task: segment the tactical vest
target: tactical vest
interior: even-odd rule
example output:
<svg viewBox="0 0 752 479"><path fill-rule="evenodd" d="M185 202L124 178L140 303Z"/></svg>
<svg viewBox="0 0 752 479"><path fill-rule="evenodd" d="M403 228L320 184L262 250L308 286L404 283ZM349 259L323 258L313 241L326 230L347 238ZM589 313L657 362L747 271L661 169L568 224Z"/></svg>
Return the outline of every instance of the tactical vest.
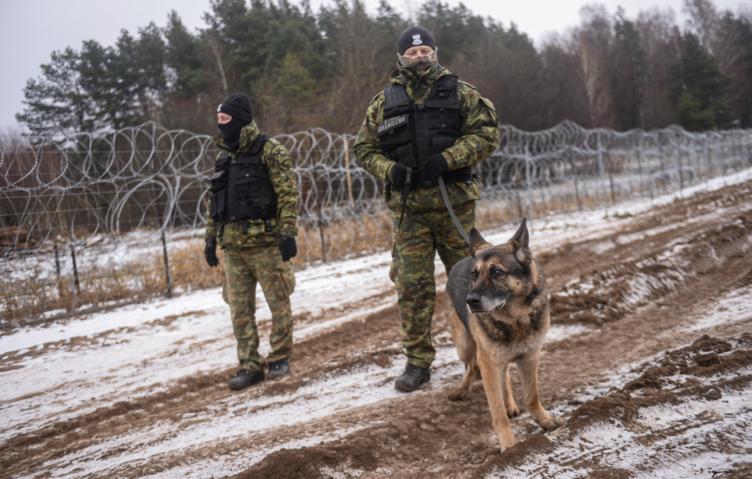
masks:
<svg viewBox="0 0 752 479"><path fill-rule="evenodd" d="M412 187L435 186L424 168L427 158L452 146L457 139L461 137L462 120L460 116L460 103L458 93L458 78L454 75L445 75L436 81L424 104L417 106L409 96L404 86L399 84L392 84L384 89L385 97L383 119L376 132L382 149L388 158L409 167L413 170ZM445 172L442 177L446 183L471 180L471 171L469 167Z"/></svg>
<svg viewBox="0 0 752 479"><path fill-rule="evenodd" d="M218 223L225 223L253 219L270 219L276 217L276 196L266 167L262 159L264 146L267 140L266 136L260 135L247 150L237 155L233 161L230 155L225 155L216 162L214 174L210 178L212 201L211 218Z"/></svg>

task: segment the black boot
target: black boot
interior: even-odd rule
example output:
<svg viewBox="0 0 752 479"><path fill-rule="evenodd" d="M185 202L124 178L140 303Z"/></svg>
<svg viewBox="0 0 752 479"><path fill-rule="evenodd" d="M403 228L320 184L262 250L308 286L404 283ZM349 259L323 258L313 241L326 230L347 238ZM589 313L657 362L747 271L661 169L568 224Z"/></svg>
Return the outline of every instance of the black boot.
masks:
<svg viewBox="0 0 752 479"><path fill-rule="evenodd" d="M422 368L408 363L405 370L402 375L397 378L395 382L395 388L400 391L405 392L411 392L416 390L423 384L430 380L430 370L427 368Z"/></svg>
<svg viewBox="0 0 752 479"><path fill-rule="evenodd" d="M264 374L262 370L254 371L250 371L246 369L240 369L233 378L231 378L228 384L230 389L235 390L240 390L260 382L264 379Z"/></svg>
<svg viewBox="0 0 752 479"><path fill-rule="evenodd" d="M281 360L270 362L268 365L268 378L273 379L281 377L287 375L290 371L288 359L281 359Z"/></svg>

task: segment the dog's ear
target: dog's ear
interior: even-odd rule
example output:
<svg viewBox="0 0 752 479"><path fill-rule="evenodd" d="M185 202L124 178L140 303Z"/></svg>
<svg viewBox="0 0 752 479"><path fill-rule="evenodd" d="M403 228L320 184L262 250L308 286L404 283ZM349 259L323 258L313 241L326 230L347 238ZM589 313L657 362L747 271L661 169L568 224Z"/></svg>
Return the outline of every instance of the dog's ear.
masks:
<svg viewBox="0 0 752 479"><path fill-rule="evenodd" d="M528 263L531 259L531 253L529 247L529 235L526 223L526 218L523 219L518 229L509 242L513 247L515 253L515 257L522 263Z"/></svg>
<svg viewBox="0 0 752 479"><path fill-rule="evenodd" d="M469 235L470 245L472 252L473 256L475 256L477 252L481 250L493 246L485 240L478 231L476 228L471 228Z"/></svg>
<svg viewBox="0 0 752 479"><path fill-rule="evenodd" d="M515 250L519 248L527 248L529 245L529 235L528 230L526 224L526 217L524 217L518 229L513 236L509 241L515 248Z"/></svg>

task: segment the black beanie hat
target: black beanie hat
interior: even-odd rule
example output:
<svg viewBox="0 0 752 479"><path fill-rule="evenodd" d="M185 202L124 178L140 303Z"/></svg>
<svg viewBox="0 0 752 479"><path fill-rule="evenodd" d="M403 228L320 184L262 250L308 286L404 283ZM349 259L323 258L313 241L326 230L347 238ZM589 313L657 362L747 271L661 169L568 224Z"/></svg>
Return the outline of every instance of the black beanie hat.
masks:
<svg viewBox="0 0 752 479"><path fill-rule="evenodd" d="M246 95L240 94L233 94L227 98L218 106L217 111L228 114L246 124L251 122L253 118L249 99Z"/></svg>
<svg viewBox="0 0 752 479"><path fill-rule="evenodd" d="M422 27L415 25L417 26L412 26L406 29L401 35L398 42L398 51L400 55L403 55L406 50L413 46L426 45L435 50L435 44L433 36L430 31Z"/></svg>

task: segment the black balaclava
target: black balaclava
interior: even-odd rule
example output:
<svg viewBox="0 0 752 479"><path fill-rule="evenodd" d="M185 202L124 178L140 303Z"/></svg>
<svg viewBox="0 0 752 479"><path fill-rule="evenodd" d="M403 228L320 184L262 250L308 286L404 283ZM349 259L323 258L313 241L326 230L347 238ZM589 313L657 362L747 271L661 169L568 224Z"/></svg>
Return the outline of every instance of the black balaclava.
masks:
<svg viewBox="0 0 752 479"><path fill-rule="evenodd" d="M249 98L245 95L239 94L233 94L227 98L218 106L217 111L231 115L232 117L231 121L225 124L217 124L222 135L224 143L233 150L237 150L240 142L240 133L243 127L249 124L253 119Z"/></svg>

